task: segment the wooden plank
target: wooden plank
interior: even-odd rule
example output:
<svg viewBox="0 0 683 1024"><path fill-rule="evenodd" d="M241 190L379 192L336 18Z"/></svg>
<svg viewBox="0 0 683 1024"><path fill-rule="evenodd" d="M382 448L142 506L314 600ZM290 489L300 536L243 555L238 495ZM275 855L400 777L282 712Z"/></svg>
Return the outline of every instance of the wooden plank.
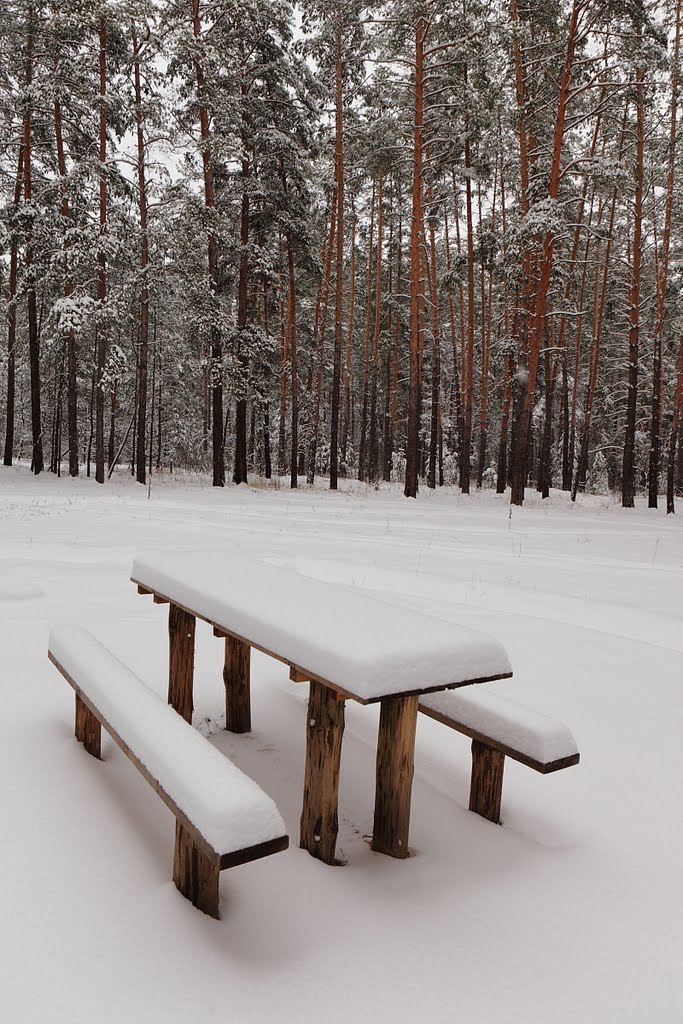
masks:
<svg viewBox="0 0 683 1024"><path fill-rule="evenodd" d="M419 712L472 739L477 740L486 745L540 773L547 774L578 764L580 760L580 754L578 753L550 762L541 762L529 757L516 749L502 743L491 737L477 731L449 716L429 708L420 703Z"/></svg>
<svg viewBox="0 0 683 1024"><path fill-rule="evenodd" d="M497 824L500 824L500 816L505 755L499 751L475 739L472 743L472 767L469 810Z"/></svg>
<svg viewBox="0 0 683 1024"><path fill-rule="evenodd" d="M143 585L137 584L137 590L138 594L148 596L152 595L152 591L142 586Z"/></svg>
<svg viewBox="0 0 683 1024"><path fill-rule="evenodd" d="M153 600L154 604L160 605L172 603L169 600L157 594L153 594Z"/></svg>
<svg viewBox="0 0 683 1024"><path fill-rule="evenodd" d="M336 864L335 852L338 829L338 801L339 775L345 716L344 703L337 701L334 692L317 682L312 680L307 711L307 735L303 803L300 824L300 847L307 850L313 856L328 864Z"/></svg>
<svg viewBox="0 0 683 1024"><path fill-rule="evenodd" d="M200 910L215 919L219 919L219 880L220 866L205 854L186 830L181 822L177 820L173 864L173 880L178 890Z"/></svg>
<svg viewBox="0 0 683 1024"><path fill-rule="evenodd" d="M225 689L225 729L235 733L243 733L251 731L250 686L250 646L232 637L225 636L225 656L223 674Z"/></svg>
<svg viewBox="0 0 683 1024"><path fill-rule="evenodd" d="M257 844L244 850L236 851L232 853L222 855L220 859L220 868L221 870L241 865L248 862L268 856L272 854L286 850L289 845L289 836L283 836L263 843Z"/></svg>
<svg viewBox="0 0 683 1024"><path fill-rule="evenodd" d="M311 682L310 675L298 669L294 666L290 664L289 673L289 679L294 682L299 683Z"/></svg>
<svg viewBox="0 0 683 1024"><path fill-rule="evenodd" d="M168 703L190 724L192 720L193 704L193 679L195 636L196 621L194 616L172 603L169 608L169 674Z"/></svg>
<svg viewBox="0 0 683 1024"><path fill-rule="evenodd" d="M77 693L75 699L75 735L77 740L82 742L87 752L97 759L101 759L101 726L99 721Z"/></svg>
<svg viewBox="0 0 683 1024"><path fill-rule="evenodd" d="M418 696L385 698L381 704L377 751L376 774L376 790L372 849L396 858L404 858L410 855L408 845L412 784L414 765L414 751L418 705Z"/></svg>
<svg viewBox="0 0 683 1024"><path fill-rule="evenodd" d="M342 688L335 682L310 671L299 665L293 667L289 658L273 651L257 642L254 638L245 637L231 630L223 624L218 623L179 603L167 595L157 594L166 601L183 609L189 614L209 624L220 635L230 636L271 657L294 668L298 672L305 676L306 680L315 681L343 695L346 700L351 699L363 705L379 703L386 697L364 698L349 690ZM391 695L391 697L406 697L452 689L512 677L512 671L490 676L477 677L444 686L440 685L420 688ZM132 576L130 581L139 586L145 586Z"/></svg>

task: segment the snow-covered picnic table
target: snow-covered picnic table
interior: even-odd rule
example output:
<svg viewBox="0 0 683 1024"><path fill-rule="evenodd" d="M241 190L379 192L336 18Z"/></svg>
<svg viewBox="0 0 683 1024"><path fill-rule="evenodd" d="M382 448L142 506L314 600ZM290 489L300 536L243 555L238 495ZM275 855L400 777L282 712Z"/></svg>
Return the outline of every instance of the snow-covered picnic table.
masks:
<svg viewBox="0 0 683 1024"><path fill-rule="evenodd" d="M303 808L301 819L301 845L326 862L334 862L337 827L337 800L345 700L381 704L377 751L376 792L373 849L398 857L407 857L416 719L419 695L511 676L510 660L501 644L487 634L392 606L345 586L327 584L231 551L207 555L184 554L137 557L130 577L141 593L152 594L157 603L169 603L169 702L191 722L195 623L198 617L213 626L215 635L225 637L226 728L239 733L251 729L249 666L251 647L289 664L291 679L310 682Z"/></svg>

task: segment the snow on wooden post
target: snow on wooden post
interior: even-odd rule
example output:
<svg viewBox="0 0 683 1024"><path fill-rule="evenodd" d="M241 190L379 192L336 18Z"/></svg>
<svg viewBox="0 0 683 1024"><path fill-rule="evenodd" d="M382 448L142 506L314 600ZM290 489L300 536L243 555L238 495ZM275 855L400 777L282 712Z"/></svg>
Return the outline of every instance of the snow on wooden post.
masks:
<svg viewBox="0 0 683 1024"><path fill-rule="evenodd" d="M412 784L414 765L414 750L419 697L415 696L386 698L381 703L377 750L375 811L372 850L403 859L409 855L408 842Z"/></svg>
<svg viewBox="0 0 683 1024"><path fill-rule="evenodd" d="M499 751L478 740L474 739L472 743L472 767L469 810L478 814L497 824L500 823L501 804L505 755Z"/></svg>
<svg viewBox="0 0 683 1024"><path fill-rule="evenodd" d="M196 620L194 616L170 602L169 609L169 679L168 702L187 722L191 724L193 708L193 675Z"/></svg>
<svg viewBox="0 0 683 1024"><path fill-rule="evenodd" d="M307 850L313 856L328 864L334 864L336 841L338 830L338 790L342 742L345 720L345 702L336 699L336 692L315 681L311 681L308 706L306 754L303 804L300 822L300 847Z"/></svg>
<svg viewBox="0 0 683 1024"><path fill-rule="evenodd" d="M75 697L75 735L77 740L82 743L87 751L95 758L101 759L101 725L99 721L77 693Z"/></svg>
<svg viewBox="0 0 683 1024"><path fill-rule="evenodd" d="M243 733L251 731L250 686L250 646L234 637L225 636L225 659L223 673L225 688L225 729L236 733Z"/></svg>
<svg viewBox="0 0 683 1024"><path fill-rule="evenodd" d="M220 862L209 857L206 852L193 841L192 837L179 820L176 820L176 833L173 863L173 880L180 892L197 908L213 918L219 919L219 884Z"/></svg>

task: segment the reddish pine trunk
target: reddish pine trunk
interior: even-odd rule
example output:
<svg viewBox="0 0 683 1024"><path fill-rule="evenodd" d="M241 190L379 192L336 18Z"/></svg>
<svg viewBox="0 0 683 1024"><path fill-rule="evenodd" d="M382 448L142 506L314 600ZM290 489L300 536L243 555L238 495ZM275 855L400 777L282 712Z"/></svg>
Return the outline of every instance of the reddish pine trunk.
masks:
<svg viewBox="0 0 683 1024"><path fill-rule="evenodd" d="M222 363L222 339L216 320L216 310L212 308L210 380L212 420L213 486L225 486ZM210 127L208 106L206 96L206 79L199 49L194 59L199 107L205 205L209 211L215 210L215 191L213 167L210 148ZM208 265L212 307L216 300L219 289L218 266L218 241L214 228L210 227L208 237ZM201 44L200 0L192 0L193 37L198 48Z"/></svg>
<svg viewBox="0 0 683 1024"><path fill-rule="evenodd" d="M16 357L15 353L17 320L16 301L18 270L18 248L16 235L13 230L10 242L10 263L7 302L7 376L6 409L6 429L3 461L5 466L11 466L13 457L15 409L15 373ZM23 186L23 145L19 144L17 173L15 181L14 204L14 211L17 211L21 198Z"/></svg>
<svg viewBox="0 0 683 1024"><path fill-rule="evenodd" d="M410 247L410 367L405 481L404 495L415 498L418 490L419 446L424 318L424 289L423 285L421 251L424 242L422 185L423 163L424 99L424 45L429 25L424 19L418 19L415 28L415 76L414 121L412 201Z"/></svg>
<svg viewBox="0 0 683 1024"><path fill-rule="evenodd" d="M626 508L633 507L635 498L635 447L638 381L641 285L642 231L644 176L644 86L645 72L642 67L637 70L636 89L636 157L635 166L634 227L629 295L628 387L627 396L626 425L622 470L622 506Z"/></svg>
<svg viewBox="0 0 683 1024"><path fill-rule="evenodd" d="M378 449L377 410L377 399L381 322L382 264L383 224L383 169L380 162L378 173L378 199L376 268L375 281L375 311L370 386L369 438L367 466L367 481L375 481L378 475L379 454Z"/></svg>
<svg viewBox="0 0 683 1024"><path fill-rule="evenodd" d="M343 126L342 59L342 48L341 27L338 22L335 41L336 120L335 151L335 177L337 196L337 245L336 249L335 310L333 372L331 404L330 479L330 489L337 490L339 463L339 431L342 341L343 271L344 232L344 149Z"/></svg>
<svg viewBox="0 0 683 1024"><path fill-rule="evenodd" d="M133 27L132 35L134 62L135 118L136 123L137 145L138 197L141 235L140 242L140 304L138 374L136 471L137 481L144 484L146 480L146 426L149 336L149 251L148 218L145 165L144 120L140 68L140 57L141 45L138 41L136 31Z"/></svg>

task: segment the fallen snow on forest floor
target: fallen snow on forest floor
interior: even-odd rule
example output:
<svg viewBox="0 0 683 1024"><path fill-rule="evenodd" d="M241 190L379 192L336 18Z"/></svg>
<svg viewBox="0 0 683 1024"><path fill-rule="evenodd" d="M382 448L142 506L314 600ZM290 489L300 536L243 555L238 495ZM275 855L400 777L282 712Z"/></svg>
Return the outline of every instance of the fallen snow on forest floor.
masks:
<svg viewBox="0 0 683 1024"><path fill-rule="evenodd" d="M510 512L506 501L488 492L463 498L450 489L407 501L395 487L370 490L351 484L338 493L259 486L215 490L200 478L155 478L150 495L122 474L106 486L43 475L36 480L22 467L0 470L0 762L2 822L0 853L0 1024L260 1022L468 1022L483 1024L679 1024L683 1017L683 813L683 521L642 507L625 512L610 499L582 497L574 507L560 492ZM468 813L469 743L428 718L418 721L410 859L399 862L370 852L377 708L348 704L342 767L339 848L345 867L327 868L297 848L304 754L306 686L290 683L284 665L253 655L253 733L243 736L222 733L222 645L201 622L197 631L195 725L275 799L292 839L289 851L221 874L222 921L208 920L179 895L170 880L174 825L170 813L110 739L103 738L104 763L94 762L73 739L73 693L46 659L49 625L76 623L89 629L162 695L166 688L166 609L138 596L128 580L133 553L214 551L234 547L311 577L351 585L399 606L489 631L511 655L515 678L493 684L498 692L567 722L579 742L581 765L546 777L507 761L501 828Z"/></svg>

